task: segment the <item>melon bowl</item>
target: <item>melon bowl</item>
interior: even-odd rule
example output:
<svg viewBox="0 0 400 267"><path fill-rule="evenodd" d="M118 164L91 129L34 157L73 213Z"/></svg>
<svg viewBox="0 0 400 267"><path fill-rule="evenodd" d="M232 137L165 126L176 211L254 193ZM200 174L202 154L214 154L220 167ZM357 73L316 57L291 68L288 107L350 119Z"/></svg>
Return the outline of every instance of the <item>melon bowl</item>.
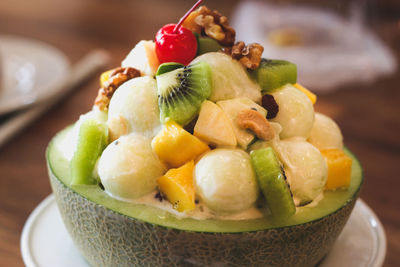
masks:
<svg viewBox="0 0 400 267"><path fill-rule="evenodd" d="M76 246L87 261L93 266L281 266L313 266L319 263L329 251L348 219L356 201L363 180L361 166L355 157L347 149L346 152L353 158L352 179L349 189L324 193L324 198L316 205L310 205L299 208L294 216L285 221L275 221L269 218L236 221L226 220L197 220L188 218L180 219L169 213L154 207L124 202L112 198L98 186L69 186L68 162L61 154L57 145L68 130L64 130L50 142L46 154L50 182L64 223Z"/></svg>

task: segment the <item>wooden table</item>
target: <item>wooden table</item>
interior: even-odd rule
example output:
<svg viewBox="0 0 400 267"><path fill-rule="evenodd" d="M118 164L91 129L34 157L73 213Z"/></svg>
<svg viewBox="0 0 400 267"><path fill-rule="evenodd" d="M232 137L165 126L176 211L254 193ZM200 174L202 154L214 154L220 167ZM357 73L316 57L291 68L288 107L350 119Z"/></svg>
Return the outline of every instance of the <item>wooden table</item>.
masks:
<svg viewBox="0 0 400 267"><path fill-rule="evenodd" d="M86 0L34 0L30 1L16 0L0 0L0 34L13 34L40 39L61 49L73 63L93 48L103 48L109 50L113 56L110 67L117 66L123 58L140 39L153 39L154 34L163 24L175 22L194 1L136 1L120 0L116 1ZM352 84L331 93L319 96L316 109L333 117L342 128L346 144L359 158L365 170L365 182L361 196L376 213L384 225L388 241L388 246L385 266L400 266L400 173L400 75L397 73L390 77L382 78L372 84ZM40 201L51 193L47 175L44 155L47 144L54 134L77 119L80 114L89 110L98 89L98 75L81 84L76 91L0 149L0 266L23 266L20 251L20 236L22 228L29 214ZM400 62L400 5L393 1L374 2L367 7L371 14L371 27L396 51L396 57ZM208 5L229 16L237 2L225 0L214 3L209 1Z"/></svg>

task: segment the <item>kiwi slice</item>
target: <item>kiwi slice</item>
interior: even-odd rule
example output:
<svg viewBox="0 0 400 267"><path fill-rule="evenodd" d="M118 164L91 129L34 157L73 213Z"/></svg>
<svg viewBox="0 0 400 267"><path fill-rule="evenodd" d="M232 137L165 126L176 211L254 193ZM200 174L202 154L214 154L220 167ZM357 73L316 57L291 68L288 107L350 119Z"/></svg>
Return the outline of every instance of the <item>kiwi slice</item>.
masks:
<svg viewBox="0 0 400 267"><path fill-rule="evenodd" d="M192 121L198 114L203 101L210 97L212 88L211 69L208 63L202 62L193 64L156 76L158 92L158 97L160 112L160 118L162 122L165 122L167 118L171 119L182 126L184 126Z"/></svg>
<svg viewBox="0 0 400 267"><path fill-rule="evenodd" d="M260 149L250 152L251 160L259 185L273 217L277 219L285 219L295 214L296 210L291 191L287 182L283 168L274 152L274 150L270 147Z"/></svg>
<svg viewBox="0 0 400 267"><path fill-rule="evenodd" d="M108 134L108 129L106 124L90 117L82 122L79 128L77 146L70 163L71 177L71 185L80 185L84 184L89 185L98 183L98 181L93 174L93 170L97 161L107 144Z"/></svg>
<svg viewBox="0 0 400 267"><path fill-rule="evenodd" d="M297 66L290 62L283 60L279 60L267 59L263 58L260 63L259 67L251 73L253 77L261 87L263 93L270 93L276 89L281 87L288 83L295 84L297 80Z"/></svg>
<svg viewBox="0 0 400 267"><path fill-rule="evenodd" d="M198 37L198 46L197 55L201 55L210 52L217 52L223 48L217 41L211 38L207 37Z"/></svg>
<svg viewBox="0 0 400 267"><path fill-rule="evenodd" d="M156 74L156 76L160 75L164 73L166 73L179 68L184 67L184 65L180 63L172 62L168 62L161 64L158 68Z"/></svg>

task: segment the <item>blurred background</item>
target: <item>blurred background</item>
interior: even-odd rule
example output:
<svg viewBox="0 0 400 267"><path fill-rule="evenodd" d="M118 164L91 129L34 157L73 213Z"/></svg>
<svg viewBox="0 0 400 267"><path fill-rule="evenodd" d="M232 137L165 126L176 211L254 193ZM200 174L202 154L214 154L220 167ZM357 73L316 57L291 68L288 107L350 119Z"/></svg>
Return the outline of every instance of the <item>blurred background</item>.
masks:
<svg viewBox="0 0 400 267"><path fill-rule="evenodd" d="M400 76L398 65L400 61L400 4L399 0L309 1L294 0L254 1L223 0L219 1L204 1L205 5L226 15L237 30L238 39L261 42L265 48L264 57L288 59L298 64L300 82L319 95L315 109L334 118L341 128L347 145L358 157L364 167L365 181L360 197L374 210L385 227L388 243L385 266L398 266L400 259L400 198L398 192L400 185L398 166L400 162ZM38 40L55 48L64 65L58 69L46 61L44 56L31 59L46 65L44 69L33 70L28 65L21 69L18 77L30 78L32 89L41 86L34 78L38 71L43 71L41 83L49 82L57 77L67 83L74 65L92 50L102 49L108 52L110 58L104 57L89 74L73 82L73 93L68 93L53 107L35 120L29 120L30 125L17 134L10 136L0 148L0 266L23 266L19 243L22 227L33 208L51 192L47 176L44 154L46 146L54 134L77 119L79 115L90 110L99 87L98 77L102 71L118 66L135 44L142 39L151 40L160 27L168 23L175 23L196 1L180 0L159 1L153 0L142 1L124 0L0 0L0 46L16 49L21 37ZM0 96L0 136L5 125L21 112L17 107L2 110L1 105L8 107L13 97L6 87L8 74L13 65L1 64L2 74ZM24 111L29 109L28 105L36 101L23 98ZM0 59L6 61L11 57L0 49ZM29 92L19 92L19 98ZM47 100L37 105L45 105L49 98L42 98ZM49 84L48 91L53 90Z"/></svg>

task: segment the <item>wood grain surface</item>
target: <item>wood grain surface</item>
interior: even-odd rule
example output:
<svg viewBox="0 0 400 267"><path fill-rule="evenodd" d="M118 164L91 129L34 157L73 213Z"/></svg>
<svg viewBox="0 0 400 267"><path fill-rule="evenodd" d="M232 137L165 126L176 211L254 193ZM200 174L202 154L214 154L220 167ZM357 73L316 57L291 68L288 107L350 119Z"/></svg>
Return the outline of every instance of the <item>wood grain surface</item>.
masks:
<svg viewBox="0 0 400 267"><path fill-rule="evenodd" d="M73 64L91 49L104 48L113 55L109 68L116 66L140 39L153 39L155 33L163 24L175 22L195 1L174 0L170 1L88 0L0 0L0 34L11 34L39 39L55 46L65 53ZM350 84L330 93L319 95L316 110L333 117L339 124L345 137L345 143L359 158L364 168L365 181L361 196L376 213L384 225L388 241L387 254L384 266L394 267L400 265L400 177L399 173L400 159L400 72L368 84ZM46 146L52 137L60 130L77 119L80 114L89 110L97 93L99 72L76 88L74 92L15 137L6 145L0 148L0 266L24 266L20 252L20 237L22 228L29 214L41 200L51 193L47 175L44 155ZM395 0L366 1L366 12L369 26L394 50L398 61L400 62L400 3ZM229 16L239 1L205 1L207 5Z"/></svg>

